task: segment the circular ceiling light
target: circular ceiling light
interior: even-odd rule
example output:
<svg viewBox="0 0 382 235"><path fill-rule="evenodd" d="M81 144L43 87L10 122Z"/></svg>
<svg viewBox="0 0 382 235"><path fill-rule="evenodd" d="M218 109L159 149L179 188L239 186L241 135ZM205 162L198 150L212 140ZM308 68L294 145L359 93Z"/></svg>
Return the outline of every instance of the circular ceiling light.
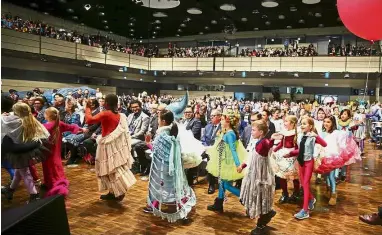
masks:
<svg viewBox="0 0 382 235"><path fill-rule="evenodd" d="M103 27L106 29L109 29L109 27L107 26Z"/></svg>
<svg viewBox="0 0 382 235"><path fill-rule="evenodd" d="M280 15L277 17L281 20L285 19L285 16L284 15Z"/></svg>
<svg viewBox="0 0 382 235"><path fill-rule="evenodd" d="M162 28L160 26L156 26L156 27L154 28L158 30Z"/></svg>
<svg viewBox="0 0 382 235"><path fill-rule="evenodd" d="M155 20L156 25L157 24L160 24L162 22L159 20Z"/></svg>
<svg viewBox="0 0 382 235"><path fill-rule="evenodd" d="M133 32L132 34L131 32L130 36L134 36Z"/></svg>
<svg viewBox="0 0 382 235"><path fill-rule="evenodd" d="M157 9L169 9L177 7L180 5L180 1L178 0L169 0L165 1L157 0L140 0L138 1L140 2L136 1L137 3L141 2L143 7L145 7Z"/></svg>
<svg viewBox="0 0 382 235"><path fill-rule="evenodd" d="M44 12L44 15L49 15L49 13L48 12Z"/></svg>
<svg viewBox="0 0 382 235"><path fill-rule="evenodd" d="M195 15L202 14L202 11L200 9L196 8L191 8L187 9L187 11L190 15L191 14Z"/></svg>
<svg viewBox="0 0 382 235"><path fill-rule="evenodd" d="M35 3L30 3L30 6L33 8L38 8L38 5Z"/></svg>
<svg viewBox="0 0 382 235"><path fill-rule="evenodd" d="M322 15L321 13L315 13L315 17L319 18L323 16Z"/></svg>
<svg viewBox="0 0 382 235"><path fill-rule="evenodd" d="M259 31L259 28L254 28L255 31Z"/></svg>
<svg viewBox="0 0 382 235"><path fill-rule="evenodd" d="M58 2L62 3L66 3L68 1L64 0L58 0Z"/></svg>
<svg viewBox="0 0 382 235"><path fill-rule="evenodd" d="M187 17L183 22L187 22L191 21L191 18Z"/></svg>
<svg viewBox="0 0 382 235"><path fill-rule="evenodd" d="M151 37L154 39L157 37L153 36ZM142 82L142 79L141 80Z"/></svg>
<svg viewBox="0 0 382 235"><path fill-rule="evenodd" d="M275 0L263 0L261 4L263 7L270 8L276 7L280 4Z"/></svg>
<svg viewBox="0 0 382 235"><path fill-rule="evenodd" d="M104 16L106 14L103 12L99 12L98 16L99 15L100 16Z"/></svg>
<svg viewBox="0 0 382 235"><path fill-rule="evenodd" d="M217 21L216 20L212 20L211 23L212 24L217 24Z"/></svg>
<svg viewBox="0 0 382 235"><path fill-rule="evenodd" d="M135 22L137 20L133 17L128 18L131 19L129 20Z"/></svg>
<svg viewBox="0 0 382 235"><path fill-rule="evenodd" d="M231 4L224 4L220 6L220 9L224 11L232 11L236 10L236 9L235 5Z"/></svg>
<svg viewBox="0 0 382 235"><path fill-rule="evenodd" d="M268 18L268 16L266 15L262 15L263 20L264 19Z"/></svg>
<svg viewBox="0 0 382 235"><path fill-rule="evenodd" d="M72 19L74 20L78 20L78 16L73 16Z"/></svg>
<svg viewBox="0 0 382 235"><path fill-rule="evenodd" d="M302 3L307 4L316 4L322 1L320 0L302 0Z"/></svg>
<svg viewBox="0 0 382 235"><path fill-rule="evenodd" d="M179 32L182 32L182 30L180 29L176 30Z"/></svg>
<svg viewBox="0 0 382 235"><path fill-rule="evenodd" d="M298 22L298 23L303 24L305 23L305 20L304 19L300 19Z"/></svg>
<svg viewBox="0 0 382 235"><path fill-rule="evenodd" d="M153 12L153 17L161 18L169 16L165 13L163 12L155 12L154 14Z"/></svg>
<svg viewBox="0 0 382 235"><path fill-rule="evenodd" d="M75 11L73 9L69 8L67 10L68 13L73 13Z"/></svg>
<svg viewBox="0 0 382 235"><path fill-rule="evenodd" d="M290 6L290 11L293 12L297 11L297 8L293 6L291 8Z"/></svg>
<svg viewBox="0 0 382 235"><path fill-rule="evenodd" d="M107 24L109 22L107 20L103 20L102 23Z"/></svg>
<svg viewBox="0 0 382 235"><path fill-rule="evenodd" d="M156 34L158 33L155 31L153 31L154 36Z"/></svg>
<svg viewBox="0 0 382 235"><path fill-rule="evenodd" d="M259 10L256 9L252 11L252 14L259 14L260 13Z"/></svg>
<svg viewBox="0 0 382 235"><path fill-rule="evenodd" d="M113 32L111 31L108 33L113 34Z"/></svg>
<svg viewBox="0 0 382 235"><path fill-rule="evenodd" d="M174 35L177 37L180 37L180 35L178 34Z"/></svg>
<svg viewBox="0 0 382 235"><path fill-rule="evenodd" d="M132 32L136 31L134 29L130 29L131 33Z"/></svg>
<svg viewBox="0 0 382 235"><path fill-rule="evenodd" d="M186 27L186 24L182 23L181 25L180 23L180 27L184 27L182 28Z"/></svg>
<svg viewBox="0 0 382 235"><path fill-rule="evenodd" d="M324 24L320 24L317 26L321 27L324 27Z"/></svg>
<svg viewBox="0 0 382 235"><path fill-rule="evenodd" d="M199 35L203 35L204 33L203 32L199 32Z"/></svg>
<svg viewBox="0 0 382 235"><path fill-rule="evenodd" d="M209 27L207 26L204 27L206 28L204 29L209 30Z"/></svg>
<svg viewBox="0 0 382 235"><path fill-rule="evenodd" d="M292 29L292 26L287 26L287 29Z"/></svg>
<svg viewBox="0 0 382 235"><path fill-rule="evenodd" d="M130 26L134 26L134 23L130 22L129 25Z"/></svg>
<svg viewBox="0 0 382 235"><path fill-rule="evenodd" d="M79 25L83 26L86 24L82 23Z"/></svg>
<svg viewBox="0 0 382 235"><path fill-rule="evenodd" d="M242 18L241 19L242 22L247 22L248 20L248 19L244 17Z"/></svg>
<svg viewBox="0 0 382 235"><path fill-rule="evenodd" d="M270 25L272 23L270 21L266 21L265 23L266 25Z"/></svg>

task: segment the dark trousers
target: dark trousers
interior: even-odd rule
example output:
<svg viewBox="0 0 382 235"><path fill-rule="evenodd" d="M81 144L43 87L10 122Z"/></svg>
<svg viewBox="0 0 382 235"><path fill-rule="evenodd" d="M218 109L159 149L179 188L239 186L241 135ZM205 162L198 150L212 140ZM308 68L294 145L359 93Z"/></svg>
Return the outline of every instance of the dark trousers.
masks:
<svg viewBox="0 0 382 235"><path fill-rule="evenodd" d="M66 146L68 150L69 152L70 150L70 156L68 160L68 162L73 163L77 160L78 156L78 147L74 146L73 144L67 143L66 142Z"/></svg>
<svg viewBox="0 0 382 235"><path fill-rule="evenodd" d="M87 153L91 154L94 158L96 156L97 144L95 139L89 138L83 141L83 145L86 149Z"/></svg>
<svg viewBox="0 0 382 235"><path fill-rule="evenodd" d="M142 141L141 141L139 142L138 142L132 146L132 151L135 151L137 155L137 159L139 164L139 166L137 167L141 173L145 172L149 172L148 171L150 167L150 160L146 158L146 154L145 151L149 149L147 146L146 142Z"/></svg>
<svg viewBox="0 0 382 235"><path fill-rule="evenodd" d="M198 167L193 167L195 168L191 168L187 169L186 173L187 179L189 186L193 185L194 184L194 180L197 176Z"/></svg>

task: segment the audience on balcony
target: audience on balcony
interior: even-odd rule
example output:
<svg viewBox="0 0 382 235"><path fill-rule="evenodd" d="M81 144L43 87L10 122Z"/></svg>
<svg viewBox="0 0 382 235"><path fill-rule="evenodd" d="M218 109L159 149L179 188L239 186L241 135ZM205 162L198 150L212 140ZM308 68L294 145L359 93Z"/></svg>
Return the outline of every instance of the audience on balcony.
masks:
<svg viewBox="0 0 382 235"><path fill-rule="evenodd" d="M297 47L293 49L291 48L288 49L284 48L270 48L272 47L261 49L253 49L246 48L241 50L240 56L245 57L245 56L262 57L289 57L314 56L318 56L318 54L315 47L311 44L307 47Z"/></svg>
<svg viewBox="0 0 382 235"><path fill-rule="evenodd" d="M183 57L181 58L188 57L220 57L224 56L224 47L215 46L197 47L186 47L188 48L181 47L171 46L171 42L169 45L167 57Z"/></svg>
<svg viewBox="0 0 382 235"><path fill-rule="evenodd" d="M348 43L344 46L343 46L336 44L329 44L328 49L328 55L333 56L369 56L371 55L376 56L381 55L376 46L372 47L363 45L352 45Z"/></svg>

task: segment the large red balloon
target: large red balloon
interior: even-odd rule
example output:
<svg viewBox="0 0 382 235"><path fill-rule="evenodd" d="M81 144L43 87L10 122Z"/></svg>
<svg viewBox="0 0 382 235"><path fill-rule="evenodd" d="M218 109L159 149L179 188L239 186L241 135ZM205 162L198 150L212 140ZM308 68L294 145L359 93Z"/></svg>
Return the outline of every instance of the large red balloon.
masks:
<svg viewBox="0 0 382 235"><path fill-rule="evenodd" d="M359 37L363 38L367 40L374 40L372 41L382 40L382 0L337 0L337 8L341 19L347 29L351 32Z"/></svg>

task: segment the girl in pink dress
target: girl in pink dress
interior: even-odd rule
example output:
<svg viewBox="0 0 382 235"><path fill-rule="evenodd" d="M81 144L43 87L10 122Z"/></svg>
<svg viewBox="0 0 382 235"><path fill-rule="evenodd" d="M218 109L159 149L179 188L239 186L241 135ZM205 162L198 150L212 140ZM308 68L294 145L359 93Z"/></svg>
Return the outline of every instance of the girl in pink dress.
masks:
<svg viewBox="0 0 382 235"><path fill-rule="evenodd" d="M68 188L69 184L68 180L66 179L61 159L62 133L65 132L77 133L80 129L77 125L73 124L70 125L60 121L59 111L55 107L51 107L46 110L44 115L47 123L43 124L50 134L50 139L49 139L52 144L51 151L50 155L45 162L42 163L43 169L44 181L47 191L46 196L50 196L59 194L67 196L69 192Z"/></svg>

